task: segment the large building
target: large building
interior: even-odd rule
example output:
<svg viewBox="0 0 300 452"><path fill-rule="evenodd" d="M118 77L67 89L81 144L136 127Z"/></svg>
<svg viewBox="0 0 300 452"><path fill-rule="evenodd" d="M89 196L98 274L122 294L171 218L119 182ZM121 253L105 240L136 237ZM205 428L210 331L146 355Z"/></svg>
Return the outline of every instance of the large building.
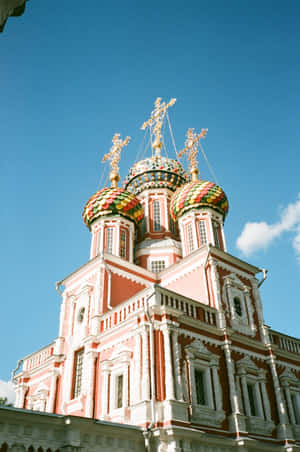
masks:
<svg viewBox="0 0 300 452"><path fill-rule="evenodd" d="M89 199L84 208L83 219L91 233L90 260L57 284L62 299L58 337L49 345L25 358L21 369L15 376L17 384L16 409L0 409L0 420L5 416L0 434L3 449L35 451L39 448L55 450L68 446L84 450L146 450L165 452L224 451L280 451L293 452L300 449L300 341L270 329L265 325L259 288L265 278L265 272L227 252L224 225L229 206L225 192L214 183L199 179L196 159L199 142L207 134L204 129L198 135L190 128L183 152L189 156L190 165L188 173L178 161L162 156L162 124L168 108L174 101L165 104L158 99L150 118L142 127L150 127L153 154L130 169L123 188L118 187L118 164L121 150L129 141L128 136L123 142L116 133L110 153L103 158L111 161L111 186L100 190Z"/></svg>

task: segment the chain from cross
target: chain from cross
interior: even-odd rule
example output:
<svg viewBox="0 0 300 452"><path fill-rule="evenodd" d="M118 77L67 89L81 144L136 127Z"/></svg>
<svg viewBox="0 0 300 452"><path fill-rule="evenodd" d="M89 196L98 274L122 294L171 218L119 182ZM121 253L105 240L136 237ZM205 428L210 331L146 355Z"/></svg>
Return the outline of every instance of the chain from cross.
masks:
<svg viewBox="0 0 300 452"><path fill-rule="evenodd" d="M208 129L202 129L200 133L198 135L195 133L193 128L188 129L186 136L185 147L185 148L181 150L178 154L178 158L182 157L185 153L187 153L187 157L190 163L190 171L197 168L197 160L198 148L200 139L205 137Z"/></svg>
<svg viewBox="0 0 300 452"><path fill-rule="evenodd" d="M110 150L110 152L103 156L102 162L103 164L106 160L110 160L111 169L114 174L118 174L119 169L118 164L120 159L120 155L122 148L128 144L130 140L130 137L128 136L122 141L120 138L120 134L116 133L113 137L112 141L113 145Z"/></svg>
<svg viewBox="0 0 300 452"><path fill-rule="evenodd" d="M151 118L142 124L141 128L143 131L146 127L150 126L150 132L153 125L154 124L153 132L152 132L155 137L152 147L160 149L162 145L161 140L161 131L163 123L164 118L169 107L175 104L176 100L177 99L173 98L166 104L165 102L161 102L162 98L158 97L155 102L155 109L151 113Z"/></svg>

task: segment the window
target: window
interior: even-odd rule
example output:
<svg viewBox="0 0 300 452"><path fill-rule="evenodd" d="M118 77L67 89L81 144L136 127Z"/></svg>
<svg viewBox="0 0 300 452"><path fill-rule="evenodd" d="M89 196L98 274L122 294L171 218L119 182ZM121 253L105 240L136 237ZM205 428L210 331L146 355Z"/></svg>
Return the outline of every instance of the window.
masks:
<svg viewBox="0 0 300 452"><path fill-rule="evenodd" d="M188 396L191 408L191 421L200 422L205 425L216 426L220 426L225 417L224 411L222 407L222 389L219 378L218 363L219 358L206 348L201 340L195 340L190 344L184 347L184 352L187 363L188 374L186 379L184 391L189 394Z"/></svg>
<svg viewBox="0 0 300 452"><path fill-rule="evenodd" d="M140 227L140 230L141 238L143 238L146 232L146 221L145 216L142 220Z"/></svg>
<svg viewBox="0 0 300 452"><path fill-rule="evenodd" d="M161 225L160 208L160 202L157 200L153 202L153 215L154 227L154 231L160 231L161 229Z"/></svg>
<svg viewBox="0 0 300 452"><path fill-rule="evenodd" d="M108 227L106 230L106 252L110 254L113 254L113 229L112 227Z"/></svg>
<svg viewBox="0 0 300 452"><path fill-rule="evenodd" d="M205 378L204 371L199 369L195 369L195 378L196 394L197 404L202 405L207 405L206 401L205 390Z"/></svg>
<svg viewBox="0 0 300 452"><path fill-rule="evenodd" d="M73 398L76 398L80 396L82 387L82 379L83 365L84 349L78 350L80 351L75 352L75 356L74 375Z"/></svg>
<svg viewBox="0 0 300 452"><path fill-rule="evenodd" d="M255 384L251 383L247 383L247 388L249 401L250 411L251 416L258 416L259 414L257 409L257 405L255 388Z"/></svg>
<svg viewBox="0 0 300 452"><path fill-rule="evenodd" d="M116 397L116 408L122 408L123 406L123 383L124 377L123 379L123 374L119 375L118 375L116 379L116 392L117 390Z"/></svg>
<svg viewBox="0 0 300 452"><path fill-rule="evenodd" d="M234 305L234 309L236 314L240 317L242 317L242 308L241 301L239 297L234 297L233 301Z"/></svg>
<svg viewBox="0 0 300 452"><path fill-rule="evenodd" d="M193 252L194 248L193 232L192 228L192 224L188 224L187 229L188 248L188 250L189 253Z"/></svg>
<svg viewBox="0 0 300 452"><path fill-rule="evenodd" d="M79 311L78 314L77 319L78 323L82 323L84 319L85 309L83 306Z"/></svg>
<svg viewBox="0 0 300 452"><path fill-rule="evenodd" d="M169 217L170 231L172 234L176 234L176 228L175 223L171 217Z"/></svg>
<svg viewBox="0 0 300 452"><path fill-rule="evenodd" d="M220 248L219 233L219 225L217 223L213 222L212 224L213 226L213 231L215 246L216 247Z"/></svg>
<svg viewBox="0 0 300 452"><path fill-rule="evenodd" d="M205 222L204 220L200 220L199 223L199 227L200 243L202 244L206 244L207 242L207 238L206 231Z"/></svg>
<svg viewBox="0 0 300 452"><path fill-rule="evenodd" d="M165 261L163 260L156 260L151 262L151 271L155 273L158 273L164 269L165 269Z"/></svg>
<svg viewBox="0 0 300 452"><path fill-rule="evenodd" d="M126 231L122 229L121 228L120 235L120 255L122 258L126 258L127 257L126 254L127 242Z"/></svg>

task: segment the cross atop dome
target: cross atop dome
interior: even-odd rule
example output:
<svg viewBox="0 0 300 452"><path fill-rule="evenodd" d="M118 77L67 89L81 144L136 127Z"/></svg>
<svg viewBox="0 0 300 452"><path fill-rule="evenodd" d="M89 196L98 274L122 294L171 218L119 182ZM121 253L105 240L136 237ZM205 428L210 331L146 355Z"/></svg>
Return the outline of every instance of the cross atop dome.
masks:
<svg viewBox="0 0 300 452"><path fill-rule="evenodd" d="M162 140L161 131L164 119L167 112L168 108L174 105L176 101L175 97L171 99L168 103L162 102L162 98L158 97L155 102L155 109L151 112L151 116L149 120L143 123L141 128L143 131L146 127L150 126L150 134L155 136L154 143L153 141L152 146L155 150L155 155L159 158L161 154ZM151 129L154 124L153 130Z"/></svg>
<svg viewBox="0 0 300 452"><path fill-rule="evenodd" d="M182 157L183 154L187 153L187 157L190 163L189 168L192 175L192 180L195 181L197 180L197 175L199 172L197 165L198 165L197 158L198 151L198 147L200 143L200 139L205 137L208 129L202 129L198 135L194 132L194 128L189 128L186 135L185 148L180 151L178 155L178 158Z"/></svg>
<svg viewBox="0 0 300 452"><path fill-rule="evenodd" d="M128 136L122 141L119 133L116 133L113 137L112 141L113 145L110 150L110 152L103 156L102 163L106 161L106 160L110 160L111 171L110 176L111 184L113 188L116 188L119 180L119 168L118 164L120 159L120 155L122 148L128 144L130 140L130 137Z"/></svg>

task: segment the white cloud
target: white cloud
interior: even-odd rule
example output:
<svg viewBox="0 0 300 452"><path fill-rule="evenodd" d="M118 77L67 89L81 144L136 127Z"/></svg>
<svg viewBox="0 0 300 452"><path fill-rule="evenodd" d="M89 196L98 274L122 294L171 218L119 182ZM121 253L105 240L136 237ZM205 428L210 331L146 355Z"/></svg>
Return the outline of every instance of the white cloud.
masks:
<svg viewBox="0 0 300 452"><path fill-rule="evenodd" d="M15 401L15 392L14 385L12 382L8 381L8 382L1 380L0 381L0 398L7 398L8 402L13 404Z"/></svg>
<svg viewBox="0 0 300 452"><path fill-rule="evenodd" d="M241 234L238 238L236 244L238 248L242 251L242 253L248 256L258 250L267 248L275 238L279 237L284 232L291 231L297 233L296 234L293 240L293 246L297 255L298 259L300 259L300 192L297 201L282 209L280 221L273 224L269 224L264 221L260 222L250 222L246 223Z"/></svg>

